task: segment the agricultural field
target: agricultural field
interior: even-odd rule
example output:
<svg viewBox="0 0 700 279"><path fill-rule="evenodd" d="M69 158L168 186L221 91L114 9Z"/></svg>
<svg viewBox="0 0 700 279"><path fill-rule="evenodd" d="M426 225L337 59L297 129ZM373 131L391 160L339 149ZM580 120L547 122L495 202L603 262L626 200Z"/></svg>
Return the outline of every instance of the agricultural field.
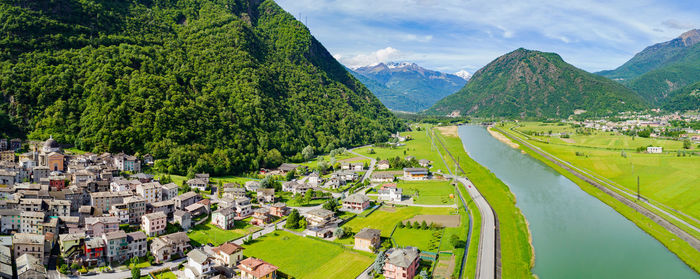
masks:
<svg viewBox="0 0 700 279"><path fill-rule="evenodd" d="M354 278L358 275L373 262L374 258L370 253L359 252L346 249L338 245L310 238L302 237L283 231L277 231L257 239L251 244L245 245L244 255L250 257L257 257L279 267L281 272L297 278Z"/></svg>
<svg viewBox="0 0 700 279"><path fill-rule="evenodd" d="M402 194L413 197L414 204L439 205L455 204L455 199L450 197L451 194L454 198L454 188L449 181L436 181L432 180L430 181L399 181L396 187L404 189Z"/></svg>
<svg viewBox="0 0 700 279"><path fill-rule="evenodd" d="M200 246L211 242L215 247L229 241L239 238L247 234L259 231L262 228L248 224L247 222L240 222L236 221L236 228L232 230L223 230L216 226L209 223L204 223L193 227L191 232L188 233L193 246Z"/></svg>
<svg viewBox="0 0 700 279"><path fill-rule="evenodd" d="M353 232L356 232L364 228L380 229L382 237L389 237L395 225L397 225L399 221L405 221L417 215L444 215L457 214L457 209L440 207L441 208L415 207L391 207L383 206L375 211L367 217L356 217L344 225L345 226L351 227Z"/></svg>
<svg viewBox="0 0 700 279"><path fill-rule="evenodd" d="M437 252L440 245L440 240L443 234L443 230L437 230L409 228L397 228L392 236L397 245L400 247L412 246L417 248L422 251Z"/></svg>
<svg viewBox="0 0 700 279"><path fill-rule="evenodd" d="M414 156L417 160L424 159L431 160L433 164L430 170L434 172L440 171L446 174L447 170L443 162L440 158L436 150L431 146L431 140L424 129L420 131L406 132L401 134L404 136L409 136L413 139L403 142L405 146L393 147L367 147L359 148L353 151L372 158L386 159L396 157L404 158L407 156Z"/></svg>
<svg viewBox="0 0 700 279"><path fill-rule="evenodd" d="M637 176L640 180L640 191L642 195L686 214L696 219L700 219L700 191L697 191L697 185L700 185L700 156L687 152L686 157L670 150L682 149L682 142L678 141L635 137L634 141L629 135L607 135L583 136L571 136L578 143L552 143L548 144L532 140L528 141L559 158L600 177L606 178L631 191L636 192L637 188ZM666 152L659 154L649 154L632 150L623 151L610 149L635 149L640 146L647 145L662 146Z"/></svg>

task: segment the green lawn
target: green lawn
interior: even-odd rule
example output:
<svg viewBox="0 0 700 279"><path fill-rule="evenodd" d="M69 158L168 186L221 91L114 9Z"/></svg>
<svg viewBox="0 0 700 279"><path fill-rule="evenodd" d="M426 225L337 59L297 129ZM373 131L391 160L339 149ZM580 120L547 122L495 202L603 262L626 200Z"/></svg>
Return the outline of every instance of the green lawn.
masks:
<svg viewBox="0 0 700 279"><path fill-rule="evenodd" d="M207 223L195 226L192 230L192 232L188 234L194 246L204 245L211 242L215 247L229 241L239 238L247 234L261 230L261 227L253 226L245 222L236 221L236 229L232 230L223 230L214 225Z"/></svg>
<svg viewBox="0 0 700 279"><path fill-rule="evenodd" d="M500 241L502 272L502 278L533 278L531 269L534 264L534 254L529 241L529 233L526 221L520 210L515 204L515 197L506 185L491 172L469 157L464 150L462 143L458 136L445 134L436 132L456 159L459 158L461 167L466 171L466 175L475 185L490 204L498 216L498 220L500 232ZM441 149L446 161L451 160L445 151Z"/></svg>
<svg viewBox="0 0 700 279"><path fill-rule="evenodd" d="M389 237L395 225L397 225L399 221L403 221L411 218L417 215L443 215L456 214L457 209L447 208L437 208L415 207L398 207L394 208L383 206L383 207L375 211L367 217L356 217L344 225L351 227L353 232L357 232L366 227L380 230L383 237Z"/></svg>
<svg viewBox="0 0 700 279"><path fill-rule="evenodd" d="M454 204L456 199L450 198L450 194L454 196L454 188L449 181L399 181L397 187L402 188L404 195L413 196L414 198L414 203L419 204L435 205L448 204Z"/></svg>
<svg viewBox="0 0 700 279"><path fill-rule="evenodd" d="M401 247L412 246L417 248L422 251L438 252L437 251L440 244L440 239L442 235L443 231L441 230L430 230L402 228L397 228L392 236L397 245Z"/></svg>
<svg viewBox="0 0 700 279"><path fill-rule="evenodd" d="M177 279L177 277L173 272L167 271L169 272L162 272L154 275L158 279ZM151 279L151 277L147 275L145 276L141 276L141 279Z"/></svg>
<svg viewBox="0 0 700 279"><path fill-rule="evenodd" d="M257 257L279 267L281 272L297 278L354 278L373 262L374 258L371 254L348 250L336 245L315 239L302 237L283 231L278 231L259 238L250 245L245 245L244 255L250 257Z"/></svg>
<svg viewBox="0 0 700 279"><path fill-rule="evenodd" d="M353 151L372 158L386 159L396 157L404 158L407 156L414 156L417 160L426 159L433 161L433 165L431 171L441 170L445 174L447 170L443 162L440 158L436 150L431 147L431 141L424 129L420 131L406 132L401 134L404 136L410 135L413 139L405 142L403 142L407 145L394 148L387 148L369 147L359 148ZM370 154L370 149L374 151L374 154Z"/></svg>

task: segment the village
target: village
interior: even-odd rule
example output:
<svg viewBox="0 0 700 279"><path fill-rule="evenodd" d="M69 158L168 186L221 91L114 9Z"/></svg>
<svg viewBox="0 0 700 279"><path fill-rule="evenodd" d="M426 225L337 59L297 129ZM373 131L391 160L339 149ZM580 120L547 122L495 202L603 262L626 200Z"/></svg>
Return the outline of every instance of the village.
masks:
<svg viewBox="0 0 700 279"><path fill-rule="evenodd" d="M155 158L149 155L79 153L65 150L52 137L43 142L23 143L17 139L0 146L0 278L61 278L99 274L100 278L132 278L135 272L144 278L376 278L410 278L432 274L434 278L449 277L455 268L455 249L464 249L463 230L465 213L455 196L455 186L437 170L432 169L433 161L413 156L392 156L408 139L397 134L388 146L359 148L354 150L339 149L304 163L284 163L275 169L261 169L257 178L220 179L201 172L177 181L168 175L149 172ZM326 257L304 255L316 253L331 253ZM447 255L445 260L437 258L440 253Z"/></svg>

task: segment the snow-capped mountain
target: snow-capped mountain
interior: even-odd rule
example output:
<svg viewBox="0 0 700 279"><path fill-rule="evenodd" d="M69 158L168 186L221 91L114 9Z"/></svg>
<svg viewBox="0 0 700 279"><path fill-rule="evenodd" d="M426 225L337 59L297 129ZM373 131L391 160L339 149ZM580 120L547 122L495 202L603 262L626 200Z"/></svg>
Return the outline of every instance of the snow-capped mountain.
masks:
<svg viewBox="0 0 700 279"><path fill-rule="evenodd" d="M468 72L464 70L461 70L453 74L460 77L467 81L471 78L472 75Z"/></svg>
<svg viewBox="0 0 700 279"><path fill-rule="evenodd" d="M467 80L460 76L427 69L421 67L415 63L409 62L387 62L357 68L353 69L356 77L362 82L389 108L393 110L407 111L414 112L426 109L442 98L455 92L463 87ZM362 78L358 77L359 74Z"/></svg>

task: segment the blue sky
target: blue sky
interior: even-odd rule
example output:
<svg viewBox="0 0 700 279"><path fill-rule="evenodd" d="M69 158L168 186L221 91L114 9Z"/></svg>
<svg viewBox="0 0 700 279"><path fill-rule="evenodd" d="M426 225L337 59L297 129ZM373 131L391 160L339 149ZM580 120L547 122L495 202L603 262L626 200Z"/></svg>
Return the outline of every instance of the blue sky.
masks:
<svg viewBox="0 0 700 279"><path fill-rule="evenodd" d="M647 46L672 39L693 28L700 28L700 0L538 0L534 1L494 0L275 0L279 5L299 19L306 22L313 35L324 44L333 55L345 65L352 67L389 61L411 61L428 68L449 72L466 70L472 73L497 57L520 47L558 53L568 62L590 72L616 68Z"/></svg>

